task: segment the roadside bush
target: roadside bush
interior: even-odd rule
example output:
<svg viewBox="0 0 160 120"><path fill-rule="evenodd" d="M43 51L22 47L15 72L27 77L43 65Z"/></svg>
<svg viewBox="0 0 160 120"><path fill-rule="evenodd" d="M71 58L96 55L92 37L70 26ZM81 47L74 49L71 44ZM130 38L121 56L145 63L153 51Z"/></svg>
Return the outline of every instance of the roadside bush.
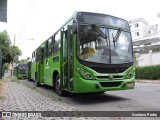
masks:
<svg viewBox="0 0 160 120"><path fill-rule="evenodd" d="M153 80L151 79L155 80L160 79L160 65L155 65L157 66L152 66L138 67L136 69L136 78L139 79L148 79Z"/></svg>
<svg viewBox="0 0 160 120"><path fill-rule="evenodd" d="M4 71L8 70L9 68L9 64L7 63L6 62L3 66Z"/></svg>
<svg viewBox="0 0 160 120"><path fill-rule="evenodd" d="M20 82L17 78L18 77L15 76L11 77L11 82L21 83Z"/></svg>
<svg viewBox="0 0 160 120"><path fill-rule="evenodd" d="M4 84L1 78L0 81L0 94L4 86Z"/></svg>

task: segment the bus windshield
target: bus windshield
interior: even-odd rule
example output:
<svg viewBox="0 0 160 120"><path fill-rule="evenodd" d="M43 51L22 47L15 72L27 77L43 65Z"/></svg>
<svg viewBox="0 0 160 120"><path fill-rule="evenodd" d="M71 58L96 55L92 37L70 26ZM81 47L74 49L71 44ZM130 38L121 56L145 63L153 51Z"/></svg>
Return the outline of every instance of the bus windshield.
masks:
<svg viewBox="0 0 160 120"><path fill-rule="evenodd" d="M125 20L112 16L102 14L92 13L83 12L79 12L77 15L77 21L80 23L84 23L97 24L101 24L111 26L120 28L128 30L130 29L129 26L128 22Z"/></svg>
<svg viewBox="0 0 160 120"><path fill-rule="evenodd" d="M18 67L20 69L26 69L27 68L27 64L19 64Z"/></svg>
<svg viewBox="0 0 160 120"><path fill-rule="evenodd" d="M91 62L109 64L119 64L131 62L133 59L132 52L132 48L131 33L126 31L124 31L121 29L117 29L109 27L109 28L102 26L97 26L106 36L106 38L96 32L96 30L91 26L93 25L86 25L82 24L84 25L79 25L79 32L78 51L78 55L82 60Z"/></svg>

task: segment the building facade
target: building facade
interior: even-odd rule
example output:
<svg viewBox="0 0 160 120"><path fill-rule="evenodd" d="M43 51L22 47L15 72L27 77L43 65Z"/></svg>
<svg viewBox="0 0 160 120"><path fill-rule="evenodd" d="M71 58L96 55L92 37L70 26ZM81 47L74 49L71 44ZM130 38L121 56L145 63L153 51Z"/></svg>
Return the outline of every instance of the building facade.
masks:
<svg viewBox="0 0 160 120"><path fill-rule="evenodd" d="M157 34L158 25L156 24L157 25L152 25L150 26L147 21L146 21L142 18L138 18L136 19L130 20L129 23L132 35L133 42L134 41L138 41L136 40L143 39L145 37L150 36L156 34Z"/></svg>
<svg viewBox="0 0 160 120"><path fill-rule="evenodd" d="M139 52L136 55L138 54L138 66L148 66L160 64L160 38L158 34L159 34L159 28L160 24L150 25L142 18L137 18L139 19L134 19L129 21L130 27L131 30L133 43L135 52ZM159 17L158 15L159 19L160 19L160 14ZM139 51L136 51L137 50Z"/></svg>

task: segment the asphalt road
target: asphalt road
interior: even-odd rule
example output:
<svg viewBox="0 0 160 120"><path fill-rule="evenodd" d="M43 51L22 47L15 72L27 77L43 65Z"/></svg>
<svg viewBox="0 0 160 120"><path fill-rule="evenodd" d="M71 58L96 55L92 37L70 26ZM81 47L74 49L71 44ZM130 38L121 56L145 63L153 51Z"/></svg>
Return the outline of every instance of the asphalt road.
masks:
<svg viewBox="0 0 160 120"><path fill-rule="evenodd" d="M132 90L114 91L110 91L106 92L103 94L71 94L67 97L60 97L54 93L51 87L45 86L38 87L35 89L46 95L50 96L54 96L55 99L60 100L79 109L79 110L86 111L160 111L160 84L150 83L136 83L135 87L136 88ZM20 81L30 86L35 86L35 82L26 80L22 80Z"/></svg>

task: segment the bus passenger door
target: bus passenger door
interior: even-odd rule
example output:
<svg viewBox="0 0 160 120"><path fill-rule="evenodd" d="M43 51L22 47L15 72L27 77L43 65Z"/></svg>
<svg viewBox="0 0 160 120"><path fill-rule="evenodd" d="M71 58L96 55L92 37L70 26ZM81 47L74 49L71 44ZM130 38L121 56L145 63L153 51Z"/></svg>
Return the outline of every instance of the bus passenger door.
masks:
<svg viewBox="0 0 160 120"><path fill-rule="evenodd" d="M40 82L40 49L38 49L36 53L36 71L35 78L36 84L39 84Z"/></svg>
<svg viewBox="0 0 160 120"><path fill-rule="evenodd" d="M36 80L37 84L42 83L43 83L44 79L43 78L43 73L44 69L43 71L44 67L43 61L44 59L44 48L39 48L37 51L37 59L36 57L37 61L37 74L36 72L37 76L36 74Z"/></svg>
<svg viewBox="0 0 160 120"><path fill-rule="evenodd" d="M40 79L40 83L44 83L44 48L40 48L40 69L39 67L40 77L39 76Z"/></svg>
<svg viewBox="0 0 160 120"><path fill-rule="evenodd" d="M72 37L73 39L71 26L67 26L67 28L62 31L61 34L61 59L62 57L61 66L61 72L62 84L64 85L62 85L64 89L66 89L70 91L72 90L72 85L71 85L73 73L73 50L72 52L73 48L73 44Z"/></svg>

